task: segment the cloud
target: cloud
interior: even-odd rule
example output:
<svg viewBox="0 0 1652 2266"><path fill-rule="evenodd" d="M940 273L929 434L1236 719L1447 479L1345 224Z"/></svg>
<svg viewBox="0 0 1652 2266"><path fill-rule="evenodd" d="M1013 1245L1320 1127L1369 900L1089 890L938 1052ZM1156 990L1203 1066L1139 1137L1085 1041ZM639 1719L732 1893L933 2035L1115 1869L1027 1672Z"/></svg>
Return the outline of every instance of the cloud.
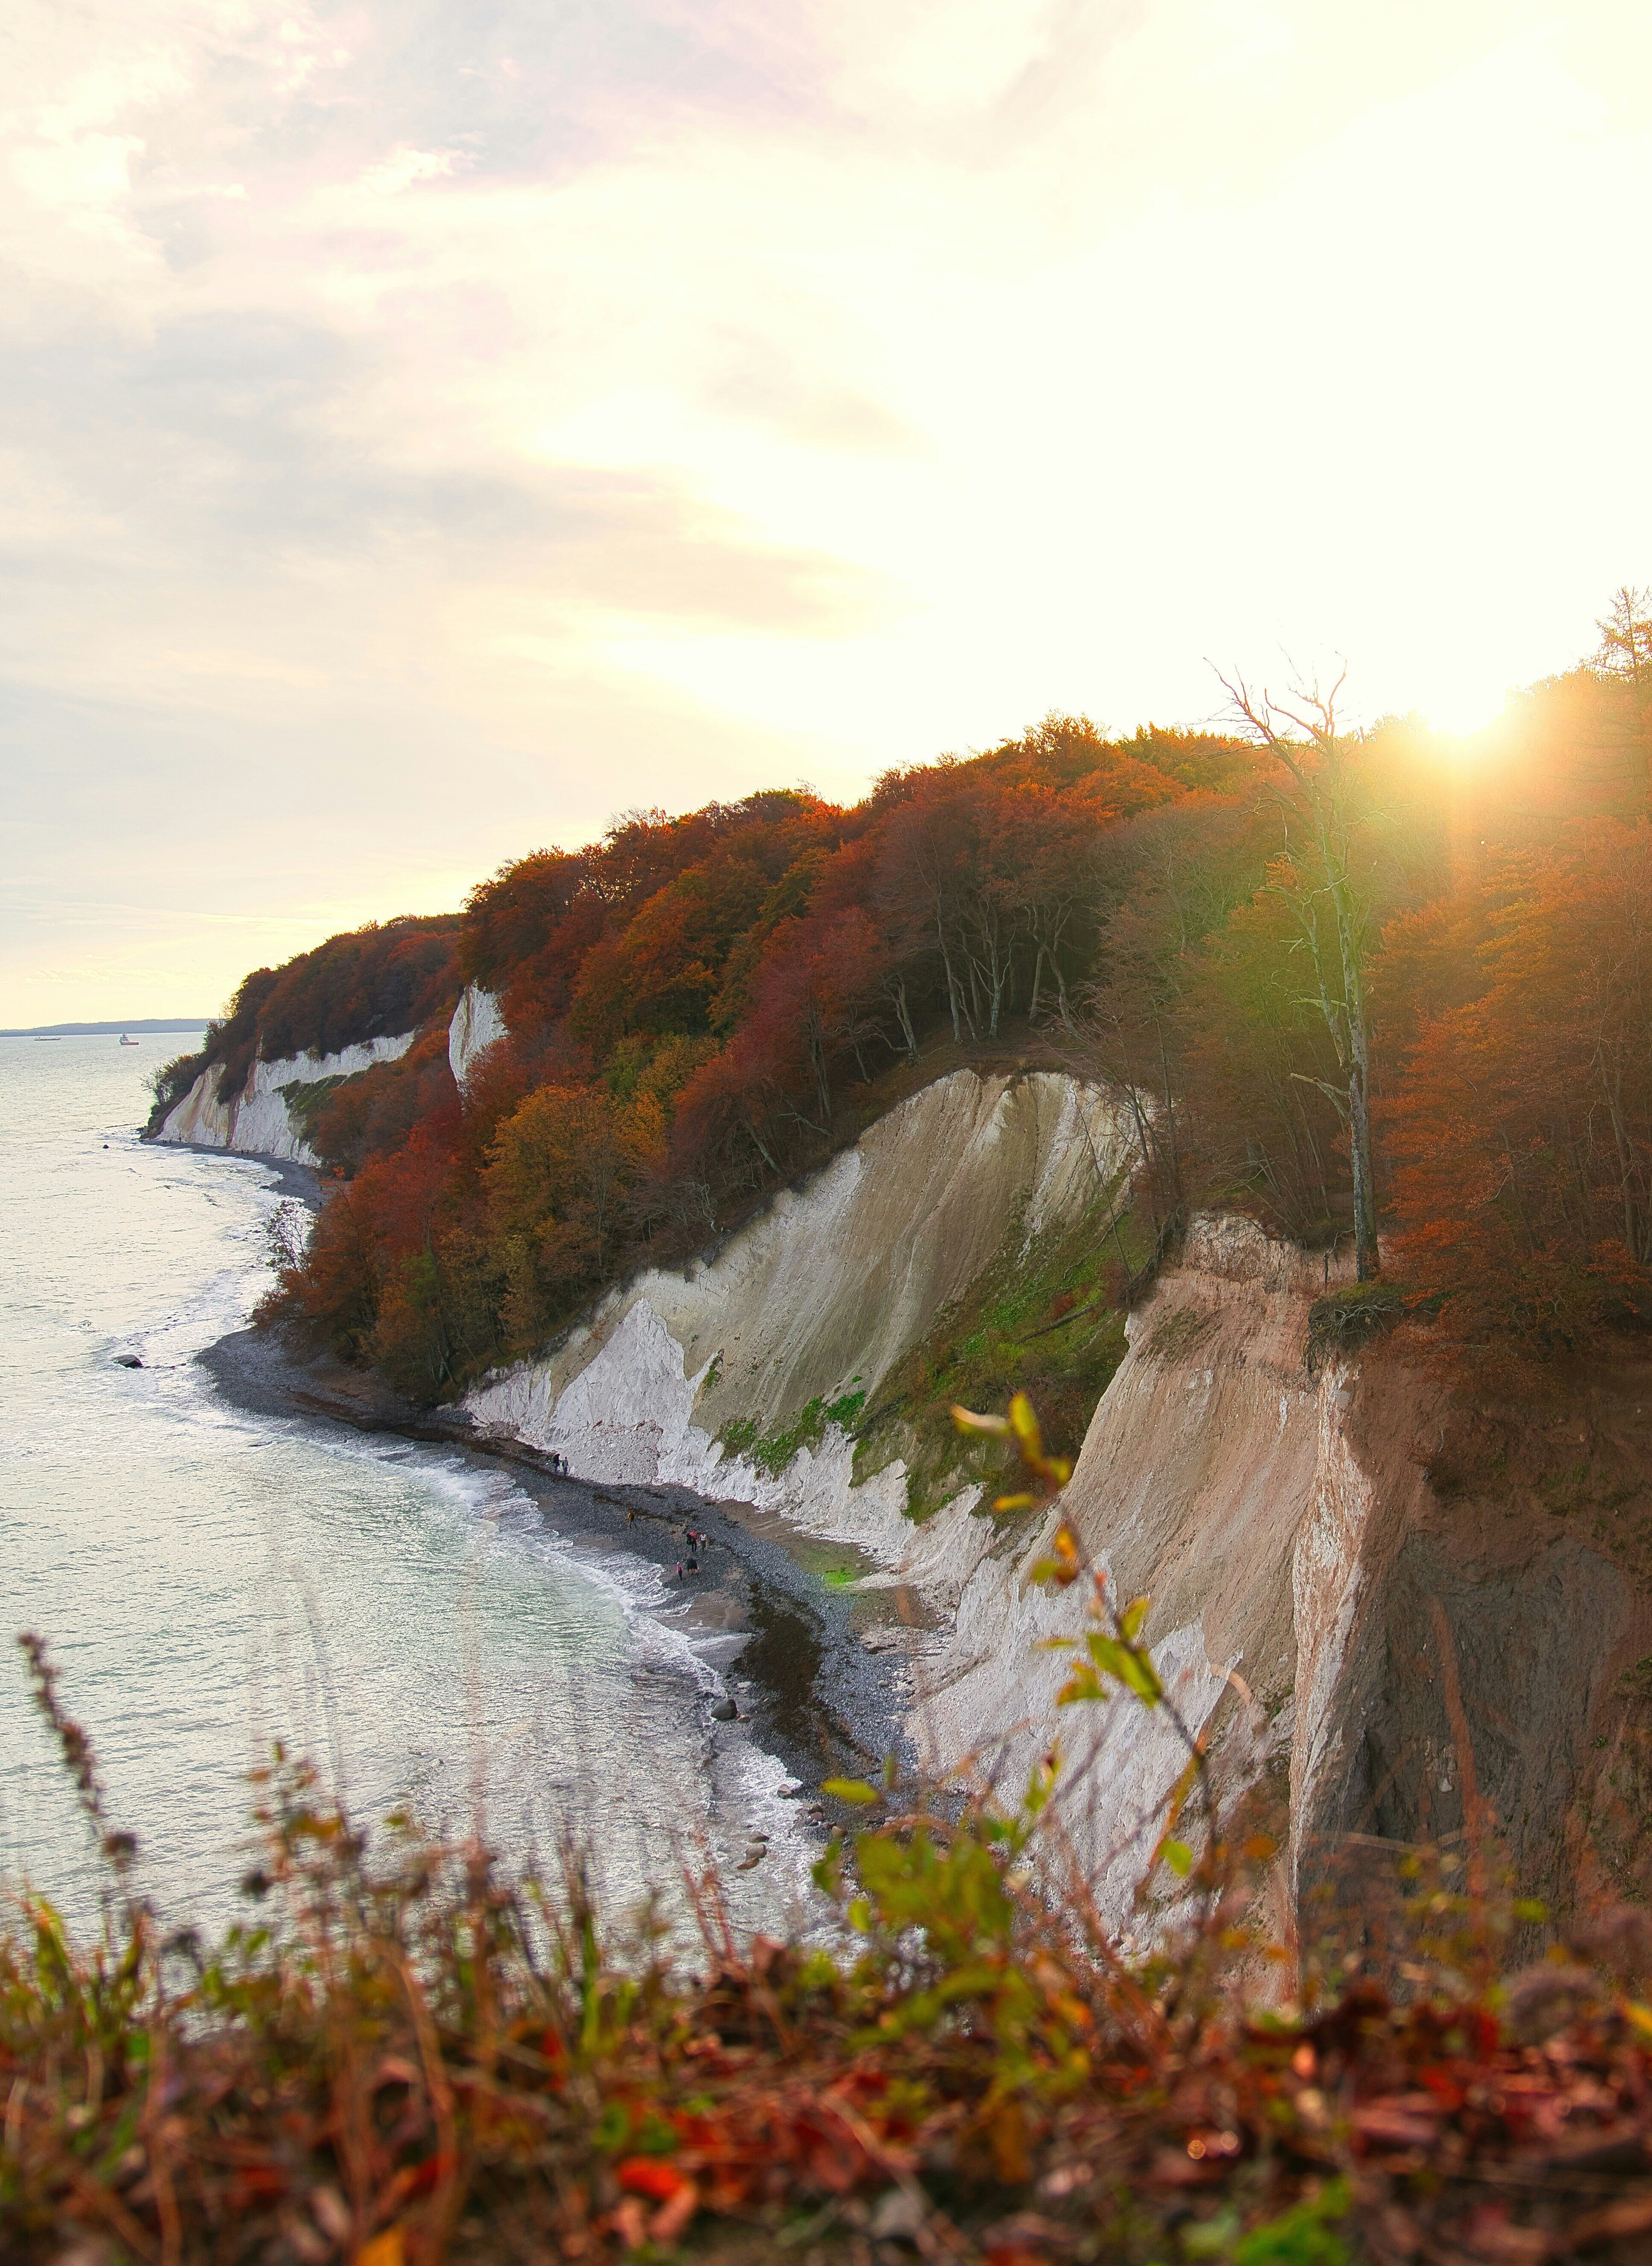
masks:
<svg viewBox="0 0 1652 2266"><path fill-rule="evenodd" d="M261 779L289 775L387 893L533 837L583 831L635 800L693 800L802 769L848 789L889 761L988 740L1061 703L1129 723L1209 710L1202 655L1344 647L1366 705L1465 710L1582 649L1605 588L1646 575L1652 477L1636 452L1603 450L1652 340L1615 216L1642 209L1652 179L1652 17L1626 7L1565 16L1546 0L1399 0L1374 15L1290 0L630 0L554 10L530 0L16 0L0 111L0 655L5 757L28 777L29 871L139 870L175 888L183 837L212 889L245 870ZM285 816L255 844L297 887L303 830Z"/></svg>
<svg viewBox="0 0 1652 2266"><path fill-rule="evenodd" d="M398 194L416 183L443 178L453 173L456 160L455 152L398 149L381 164L366 169L359 177L360 186L376 196Z"/></svg>

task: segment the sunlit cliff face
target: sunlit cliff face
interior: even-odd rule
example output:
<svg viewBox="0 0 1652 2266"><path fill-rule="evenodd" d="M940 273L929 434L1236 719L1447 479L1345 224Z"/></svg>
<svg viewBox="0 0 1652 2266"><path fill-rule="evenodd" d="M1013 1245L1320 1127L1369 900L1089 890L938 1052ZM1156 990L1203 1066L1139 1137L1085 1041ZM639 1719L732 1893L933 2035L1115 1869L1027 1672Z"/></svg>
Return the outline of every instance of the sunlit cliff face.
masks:
<svg viewBox="0 0 1652 2266"><path fill-rule="evenodd" d="M477 874L540 839L585 837L625 804L688 804L799 777L845 796L886 764L992 740L1056 705L1122 724L1208 715L1221 698L1203 662L1348 654L1362 710L1415 709L1459 728L1587 647L1604 591L1645 574L1646 451L1616 444L1648 345L1631 222L1648 190L1652 26L1644 11L1403 1L1378 11L1196 0L1105 5L627 4L596 10L169 0L64 11L23 0L4 91L4 486L9 871L18 891L4 1019L213 1005L243 969L368 915L450 903Z"/></svg>

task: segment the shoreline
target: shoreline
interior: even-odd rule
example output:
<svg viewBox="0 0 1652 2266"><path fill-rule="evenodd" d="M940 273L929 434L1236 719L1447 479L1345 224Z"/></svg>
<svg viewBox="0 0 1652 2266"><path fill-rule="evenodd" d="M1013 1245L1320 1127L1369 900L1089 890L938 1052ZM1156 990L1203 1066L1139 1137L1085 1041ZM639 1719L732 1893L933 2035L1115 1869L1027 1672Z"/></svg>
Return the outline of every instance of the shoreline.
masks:
<svg viewBox="0 0 1652 2266"><path fill-rule="evenodd" d="M317 1168L297 1160L281 1158L265 1152L244 1151L205 1143L163 1139L139 1130L136 1137L142 1145L164 1151L174 1151L259 1166L274 1175L281 1197L299 1202L318 1211L323 1194L321 1177Z"/></svg>
<svg viewBox="0 0 1652 2266"><path fill-rule="evenodd" d="M852 1545L824 1544L744 1503L721 1503L676 1487L588 1481L551 1472L548 1456L522 1443L478 1432L467 1416L418 1408L372 1378L327 1358L296 1359L277 1333L249 1327L219 1340L195 1356L229 1401L252 1414L337 1423L505 1464L552 1529L570 1544L622 1550L659 1568L667 1583L686 1554L685 1525L709 1538L698 1575L683 1581L682 1618L673 1604L647 1609L717 1649L715 1660L746 1736L778 1758L817 1814L845 1821L854 1813L820 1794L825 1778L877 1774L889 1753L910 1766L908 1631L893 1614L890 1591L852 1591L847 1583L879 1568ZM246 1160L281 1170L281 1191L313 1202L294 1177L316 1181L309 1168L248 1155ZM713 1739L734 1729L706 1709Z"/></svg>

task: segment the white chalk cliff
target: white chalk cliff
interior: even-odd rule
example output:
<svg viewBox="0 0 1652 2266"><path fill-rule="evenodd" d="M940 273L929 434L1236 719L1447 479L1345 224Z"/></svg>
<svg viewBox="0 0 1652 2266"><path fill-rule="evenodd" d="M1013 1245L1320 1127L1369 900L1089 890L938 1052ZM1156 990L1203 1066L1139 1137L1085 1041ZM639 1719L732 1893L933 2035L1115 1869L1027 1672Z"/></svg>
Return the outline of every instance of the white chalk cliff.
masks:
<svg viewBox="0 0 1652 2266"><path fill-rule="evenodd" d="M1125 1926L1161 1800L1187 1758L1172 1726L1130 1700L1057 1716L1053 1700L1069 1663L1038 1642L1082 1628L1088 1584L1063 1592L1029 1584L1029 1567L1048 1547L1054 1518L994 1523L968 1492L919 1526L906 1516L904 1469L898 1462L855 1486L852 1442L835 1426L774 1478L724 1448L717 1436L740 1417L768 1428L852 1386L875 1400L879 1382L989 1261L1018 1215L1025 1235L1082 1210L1130 1161L1130 1128L1113 1096L1062 1076L983 1077L965 1071L903 1103L811 1181L684 1273L652 1269L614 1290L545 1358L493 1376L467 1397L478 1424L563 1454L581 1477L674 1484L781 1511L816 1536L857 1544L887 1568L874 1582L912 1583L941 1620L916 1658L910 1729L929 1765L945 1770L979 1754L1018 1788L1060 1729L1069 1750L1064 1824L1115 1922ZM1128 1354L1094 1414L1064 1504L1089 1552L1125 1597L1150 1593L1155 1659L1185 1721L1195 1729L1233 1692L1221 1734L1230 1784L1288 1770L1291 1819L1306 1819L1341 1764L1347 1728L1338 1713L1378 1497L1422 1485L1397 1444L1393 1471L1377 1471L1349 1443L1352 1387L1342 1366L1310 1378L1302 1362L1309 1309L1328 1270L1239 1218L1196 1218L1182 1256L1129 1321Z"/></svg>
<svg viewBox="0 0 1652 2266"><path fill-rule="evenodd" d="M469 984L463 992L449 1025L449 1059L452 1075L462 1094L466 1087L470 1072L477 1058L504 1034L506 1027L497 998L478 985Z"/></svg>
<svg viewBox="0 0 1652 2266"><path fill-rule="evenodd" d="M712 1260L679 1270L649 1269L610 1291L551 1355L493 1378L467 1396L475 1421L566 1454L576 1473L600 1480L674 1482L787 1510L822 1531L875 1523L890 1547L909 1548L913 1530L904 1516L904 1473L893 1469L848 1504L848 1444L839 1435L774 1479L722 1451L718 1436L738 1419L771 1429L817 1397L829 1400L852 1389L874 1397L881 1380L988 1264L1018 1220L1023 1239L1081 1211L1122 1174L1131 1140L1125 1112L1108 1093L1056 1074L987 1077L962 1071L926 1087L894 1109L799 1189L781 1192L764 1214L731 1235Z"/></svg>
<svg viewBox="0 0 1652 2266"><path fill-rule="evenodd" d="M225 1101L218 1096L220 1065L209 1064L166 1116L155 1137L158 1141L194 1144L319 1166L323 1161L310 1147L287 1107L286 1087L358 1074L376 1063L397 1060L414 1043L416 1030L394 1036L360 1042L335 1053L253 1061L241 1087Z"/></svg>

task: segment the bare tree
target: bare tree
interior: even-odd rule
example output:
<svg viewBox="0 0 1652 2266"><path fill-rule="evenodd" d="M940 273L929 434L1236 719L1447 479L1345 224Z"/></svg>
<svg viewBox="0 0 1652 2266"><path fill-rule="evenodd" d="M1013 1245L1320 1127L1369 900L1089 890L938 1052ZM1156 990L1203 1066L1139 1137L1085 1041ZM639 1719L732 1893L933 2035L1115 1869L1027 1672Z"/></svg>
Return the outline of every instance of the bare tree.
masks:
<svg viewBox="0 0 1652 2266"><path fill-rule="evenodd" d="M1319 1082L1349 1127L1351 1147L1356 1275L1363 1283L1379 1274L1370 1107L1370 1026L1363 976L1371 918L1370 901L1355 879L1352 857L1356 792L1346 739L1337 729L1336 704L1346 674L1345 669L1327 692L1293 680L1287 700L1275 700L1265 687L1254 690L1236 669L1231 679L1217 670L1235 721L1282 763L1293 786L1282 793L1287 827L1286 850L1297 881L1289 898L1313 973L1316 999L1334 1049L1341 1083Z"/></svg>
<svg viewBox="0 0 1652 2266"><path fill-rule="evenodd" d="M1652 590L1624 585L1613 594L1607 616L1596 622L1601 641L1595 658L1596 668L1628 680L1642 700L1652 691Z"/></svg>

